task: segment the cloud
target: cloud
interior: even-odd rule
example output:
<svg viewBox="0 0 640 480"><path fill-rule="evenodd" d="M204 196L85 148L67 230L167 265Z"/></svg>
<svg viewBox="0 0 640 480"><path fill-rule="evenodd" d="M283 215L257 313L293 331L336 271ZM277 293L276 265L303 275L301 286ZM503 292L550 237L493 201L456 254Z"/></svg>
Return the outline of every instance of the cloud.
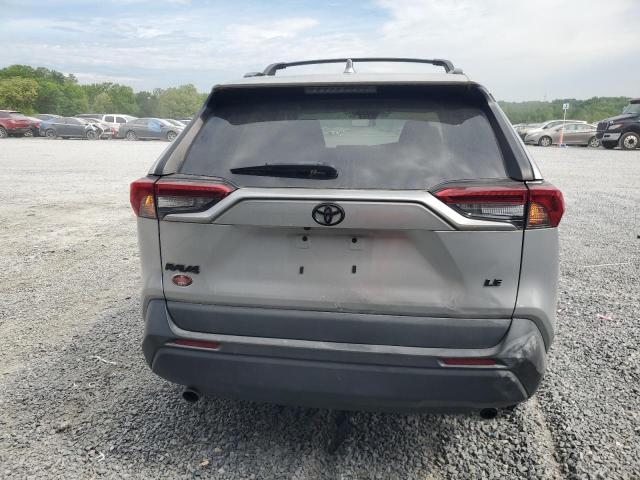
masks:
<svg viewBox="0 0 640 480"><path fill-rule="evenodd" d="M474 79L486 84L498 98L521 100L561 97L582 98L595 95L636 95L640 71L637 27L640 23L640 9L636 8L637 0L616 0L605 5L594 0L576 2L549 0L530 2L506 0L447 0L378 0L374 2L349 2L337 0L331 4L281 0L228 3L161 0L161 8L155 0L118 0L118 7L110 10L80 9L76 0L57 1L55 8L44 4L37 10L18 7L27 1L9 3L3 22L4 43L0 55L0 64L25 63L106 78L132 79L131 83L145 89L190 82L205 90L220 81L262 68L271 62L340 56L405 56L450 58ZM342 69L335 67L300 67L299 73ZM416 66L391 65L375 68L398 71L416 69ZM358 71L372 70L372 66L358 65Z"/></svg>
<svg viewBox="0 0 640 480"><path fill-rule="evenodd" d="M74 73L79 83L83 84L100 83L107 82L124 84L131 85L139 84L143 81L141 78L121 76L106 75L97 73L78 72Z"/></svg>
<svg viewBox="0 0 640 480"><path fill-rule="evenodd" d="M291 39L308 30L317 25L318 21L312 18L296 18L294 17L267 23L251 24L230 24L223 29L222 34L226 39L236 44L245 43L251 43L267 41L278 39Z"/></svg>
<svg viewBox="0 0 640 480"><path fill-rule="evenodd" d="M573 86L580 95L589 95L586 84L593 94L607 95L606 89L593 87L604 78L603 66L615 61L625 64L640 53L637 28L639 17L636 0L620 0L608 3L604 9L602 3L590 0L579 3L553 0L537 0L533 2L498 0L475 1L457 0L442 2L431 0L379 0L378 4L389 13L389 19L382 27L383 39L381 44L387 53L403 51L414 55L451 57L474 77L493 85L507 96L525 98L539 98L563 77L572 79ZM599 71L601 79L587 78L583 75ZM634 71L637 80L640 69L636 66L626 65ZM569 91L556 91L556 95L571 95Z"/></svg>

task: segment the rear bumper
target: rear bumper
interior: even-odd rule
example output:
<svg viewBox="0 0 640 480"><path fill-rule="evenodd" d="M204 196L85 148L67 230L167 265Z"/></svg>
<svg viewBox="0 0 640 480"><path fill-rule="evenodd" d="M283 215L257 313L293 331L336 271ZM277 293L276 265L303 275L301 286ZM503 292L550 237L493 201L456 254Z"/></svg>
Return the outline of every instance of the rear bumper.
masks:
<svg viewBox="0 0 640 480"><path fill-rule="evenodd" d="M173 323L162 300L153 300L148 304L143 350L148 363L156 374L172 382L193 387L213 395L284 404L359 410L463 410L487 407L504 407L524 401L535 392L544 372L546 354L542 337L534 322L515 318L505 337L494 347L479 349L452 349L353 344L195 333L182 330ZM448 357L483 357L495 359L500 363L495 367L452 367L443 365L439 359ZM215 341L221 343L218 350L166 345L177 337Z"/></svg>
<svg viewBox="0 0 640 480"><path fill-rule="evenodd" d="M20 128L7 129L8 133L11 135L18 135L23 134L32 130L32 127L18 127Z"/></svg>

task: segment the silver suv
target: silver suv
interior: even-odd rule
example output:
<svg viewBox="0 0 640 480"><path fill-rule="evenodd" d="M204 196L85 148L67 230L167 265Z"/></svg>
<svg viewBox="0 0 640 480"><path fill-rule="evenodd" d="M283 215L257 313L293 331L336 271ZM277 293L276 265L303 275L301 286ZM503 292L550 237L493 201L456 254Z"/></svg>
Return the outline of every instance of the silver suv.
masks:
<svg viewBox="0 0 640 480"><path fill-rule="evenodd" d="M183 398L195 402L202 393L287 404L352 409L405 409L493 409L515 405L534 395L545 370L545 356L553 340L558 268L558 226L564 210L562 192L546 183L491 94L445 60L351 58L275 64L235 82L217 85L184 134L162 154L147 176L131 184L131 204L136 214L143 272L144 356L155 374L185 387ZM446 73L414 74L366 74L354 72L354 62L395 61L428 63L443 67ZM334 75L276 76L277 71L299 65L346 62L346 73Z"/></svg>

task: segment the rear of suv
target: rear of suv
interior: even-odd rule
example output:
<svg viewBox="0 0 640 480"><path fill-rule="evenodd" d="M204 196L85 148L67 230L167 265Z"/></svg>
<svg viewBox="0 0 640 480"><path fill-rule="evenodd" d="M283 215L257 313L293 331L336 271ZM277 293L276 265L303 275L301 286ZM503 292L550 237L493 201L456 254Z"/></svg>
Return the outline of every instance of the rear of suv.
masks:
<svg viewBox="0 0 640 480"><path fill-rule="evenodd" d="M289 404L350 409L397 410L500 408L515 405L533 395L545 371L546 354L553 340L558 268L558 224L563 214L563 195L543 178L492 96L445 60L367 58L326 60L273 64L263 72L217 86L180 138L164 152L147 176L131 184L131 205L137 215L143 276L144 356L155 374L186 387L184 398L193 400L204 394ZM354 74L354 62L395 61L428 63L443 67L446 73L412 74ZM299 65L346 62L344 75L277 76L275 72Z"/></svg>
<svg viewBox="0 0 640 480"><path fill-rule="evenodd" d="M11 135L23 135L31 133L35 124L20 112L7 110L0 110L0 138L6 138Z"/></svg>

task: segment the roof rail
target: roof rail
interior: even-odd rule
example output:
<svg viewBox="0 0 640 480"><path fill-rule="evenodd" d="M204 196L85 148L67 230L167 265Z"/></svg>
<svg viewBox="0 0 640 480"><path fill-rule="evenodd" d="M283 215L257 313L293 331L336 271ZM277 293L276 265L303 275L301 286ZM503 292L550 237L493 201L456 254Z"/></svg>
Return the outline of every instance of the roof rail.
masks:
<svg viewBox="0 0 640 480"><path fill-rule="evenodd" d="M244 75L245 77L260 76L274 76L278 70L282 70L290 67L297 66L321 64L336 63L345 63L347 66L347 70L353 71L353 63L362 62L384 62L407 63L415 63L430 64L443 67L446 73L459 74L463 73L461 69L455 68L451 61L444 59L425 59L409 58L387 57L367 57L357 58L352 58L320 59L314 60L310 60L291 62L282 62L271 64L262 72L251 72Z"/></svg>

